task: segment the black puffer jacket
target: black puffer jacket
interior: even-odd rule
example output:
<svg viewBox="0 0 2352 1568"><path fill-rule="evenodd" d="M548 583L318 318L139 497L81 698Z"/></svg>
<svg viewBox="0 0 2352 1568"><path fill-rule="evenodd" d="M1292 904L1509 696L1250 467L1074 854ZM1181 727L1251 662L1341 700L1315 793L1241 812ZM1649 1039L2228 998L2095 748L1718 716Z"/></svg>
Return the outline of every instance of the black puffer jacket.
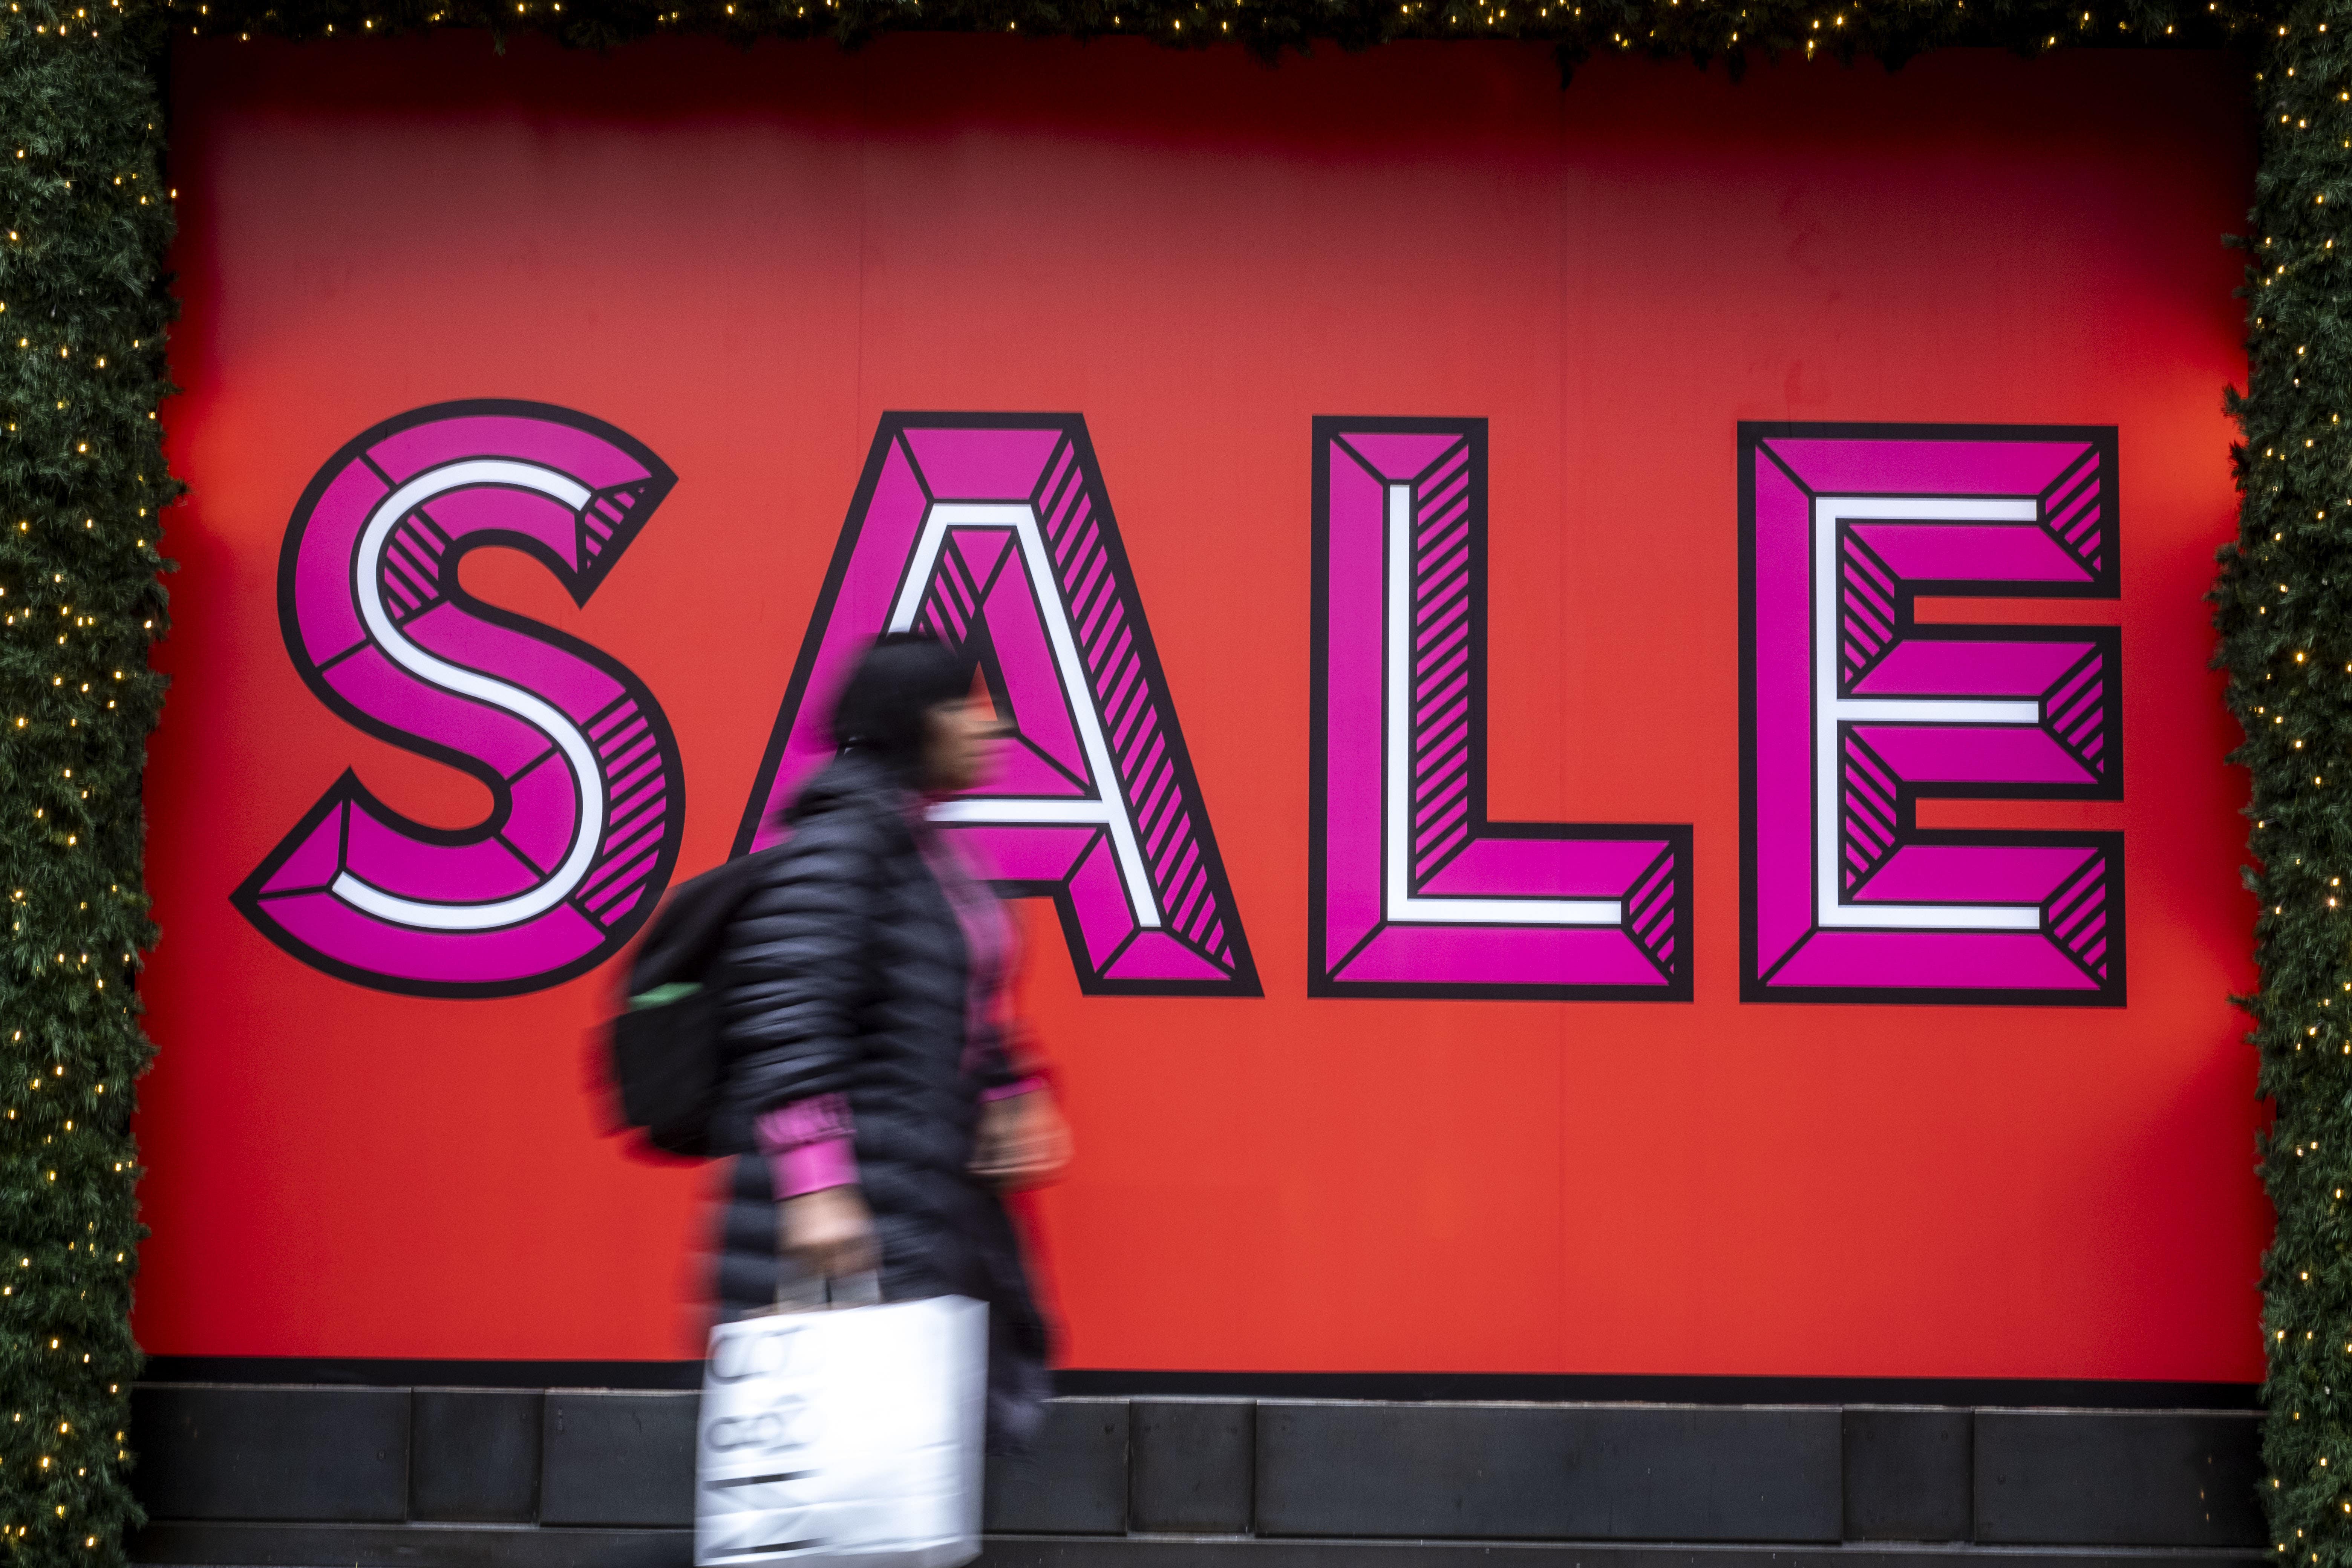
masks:
<svg viewBox="0 0 2352 1568"><path fill-rule="evenodd" d="M753 1122L777 1106L821 1095L842 1095L849 1105L859 1184L877 1226L886 1300L955 1293L987 1302L991 1318L990 1421L992 1446L1018 1447L1034 1427L1045 1392L1046 1331L1028 1285L1014 1230L995 1192L970 1173L982 1095L1015 1079L1001 1036L971 1038L966 942L951 904L923 856L917 836L932 832L915 798L882 762L847 752L814 777L786 812L790 838L730 927L719 982L724 988L729 1076L718 1131L720 1148L753 1149ZM773 1303L780 1281L774 1191L766 1162L754 1153L736 1160L718 1261L718 1297L730 1316Z"/></svg>

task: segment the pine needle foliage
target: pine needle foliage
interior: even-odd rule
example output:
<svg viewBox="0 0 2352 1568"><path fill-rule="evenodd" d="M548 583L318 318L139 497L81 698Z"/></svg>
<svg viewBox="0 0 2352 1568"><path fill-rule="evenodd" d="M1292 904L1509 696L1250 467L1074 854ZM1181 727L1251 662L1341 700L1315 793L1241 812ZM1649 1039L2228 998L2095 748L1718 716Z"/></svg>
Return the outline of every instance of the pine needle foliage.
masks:
<svg viewBox="0 0 2352 1568"><path fill-rule="evenodd" d="M2261 143L2247 273L2249 388L2229 399L2244 439L2232 452L2242 500L2240 537L2223 550L2215 598L2231 704L2246 737L2234 756L2252 777L2250 887L2258 898L2259 994L2246 999L2261 1058L2261 1090L2276 1107L2260 1154L2278 1226L2264 1265L2264 1340L2269 1353L2264 1493L2275 1554L2283 1563L2352 1568L2352 18L2347 0L2303 0L2267 22L2255 81Z"/></svg>
<svg viewBox="0 0 2352 1568"><path fill-rule="evenodd" d="M1139 36L1180 49L1239 45L1265 58L1326 42L1352 49L1399 39L1512 39L1552 44L1565 79L1581 60L1612 54L1723 62L1736 79L1752 56L1830 54L1848 62L1867 56L1895 66L1926 48L1957 45L1998 46L2031 54L2074 46L2212 46L2262 37L2272 0L166 0L172 35L308 39L374 36L445 26L548 33L572 46L604 47L651 36L708 33L747 44L761 37L831 38L850 47L891 31L997 32L1083 38Z"/></svg>
<svg viewBox="0 0 2352 1568"><path fill-rule="evenodd" d="M135 23L117 0L0 0L0 896L7 925L0 939L0 1531L10 1563L116 1565L139 1513L128 1484L128 1399L140 1360L127 1321L141 1229L134 1211L133 1080L148 1060L133 980L138 953L152 940L142 879L142 770L163 683L149 670L148 645L164 630L158 514L172 494L158 437L169 304L160 271L173 221L161 171L163 127L152 66L161 22Z"/></svg>

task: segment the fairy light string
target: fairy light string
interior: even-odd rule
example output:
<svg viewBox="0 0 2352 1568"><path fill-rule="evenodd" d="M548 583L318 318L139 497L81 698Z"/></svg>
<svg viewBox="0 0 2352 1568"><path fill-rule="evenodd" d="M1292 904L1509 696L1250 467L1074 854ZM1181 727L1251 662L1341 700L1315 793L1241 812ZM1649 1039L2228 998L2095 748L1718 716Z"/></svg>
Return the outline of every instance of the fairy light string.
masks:
<svg viewBox="0 0 2352 1568"><path fill-rule="evenodd" d="M119 1563L137 1510L128 1485L129 1391L140 1365L127 1321L140 1237L133 1192L140 1172L128 1128L135 1078L148 1059L132 976L152 937L142 876L141 773L163 683L149 668L149 646L165 626L159 514L174 494L159 443L168 304L161 276L172 220L162 173L163 122L152 69L163 16L124 0L0 0L0 1546L15 1563Z"/></svg>
<svg viewBox="0 0 2352 1568"><path fill-rule="evenodd" d="M2268 1358L2263 1488L2274 1557L2315 1568L2352 1568L2352 332L2345 218L2352 192L2352 0L2308 0L2263 21L2252 70L2261 147L2246 256L2248 384L2228 400L2243 438L2232 453L2242 498L2239 537L2222 551L2213 601L2229 702L2243 733L2233 757L2251 775L2249 889L2254 893L2260 988L2246 1002L2274 1121L2261 1141L2261 1170L2277 1214L2277 1233L2263 1263L2263 1341Z"/></svg>
<svg viewBox="0 0 2352 1568"><path fill-rule="evenodd" d="M1762 0L267 0L266 5L173 0L165 6L172 36L342 40L447 26L550 34L570 44L599 47L656 34L705 33L740 39L833 37L847 43L897 30L985 31L1039 37L1139 36L1186 49L1237 44L1264 56L1328 41L1353 47L1401 38L1507 38L1550 43L1565 73L1593 56L1624 53L1724 61L1736 75L1752 57L1789 54L1900 61L1926 48L1954 44L1996 45L2034 53L2076 45L2210 46L2255 37L2270 12L2240 0L2132 0L2121 5L1888 0L1843 5Z"/></svg>

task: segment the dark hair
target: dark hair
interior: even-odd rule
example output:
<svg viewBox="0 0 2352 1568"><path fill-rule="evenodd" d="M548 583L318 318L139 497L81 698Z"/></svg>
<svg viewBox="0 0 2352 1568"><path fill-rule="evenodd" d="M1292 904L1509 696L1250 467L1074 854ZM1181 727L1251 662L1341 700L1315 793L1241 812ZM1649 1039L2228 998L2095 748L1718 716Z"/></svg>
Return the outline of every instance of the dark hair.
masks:
<svg viewBox="0 0 2352 1568"><path fill-rule="evenodd" d="M870 754L910 777L920 769L929 735L928 716L932 708L963 699L970 693L973 663L927 634L892 632L877 639L862 657L835 704L831 730L838 748Z"/></svg>

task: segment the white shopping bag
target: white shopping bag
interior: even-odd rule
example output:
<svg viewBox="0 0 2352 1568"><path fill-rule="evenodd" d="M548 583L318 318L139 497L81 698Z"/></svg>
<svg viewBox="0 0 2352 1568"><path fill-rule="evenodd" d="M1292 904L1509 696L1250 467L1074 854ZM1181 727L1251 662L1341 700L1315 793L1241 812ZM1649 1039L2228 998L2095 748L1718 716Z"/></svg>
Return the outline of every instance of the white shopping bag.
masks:
<svg viewBox="0 0 2352 1568"><path fill-rule="evenodd" d="M856 1564L859 1568L951 1568L979 1554L987 1349L985 1304L951 1296L887 1305L779 1313L721 1325L711 1335L698 1433L695 1561L698 1568L784 1561L796 1564Z"/></svg>

